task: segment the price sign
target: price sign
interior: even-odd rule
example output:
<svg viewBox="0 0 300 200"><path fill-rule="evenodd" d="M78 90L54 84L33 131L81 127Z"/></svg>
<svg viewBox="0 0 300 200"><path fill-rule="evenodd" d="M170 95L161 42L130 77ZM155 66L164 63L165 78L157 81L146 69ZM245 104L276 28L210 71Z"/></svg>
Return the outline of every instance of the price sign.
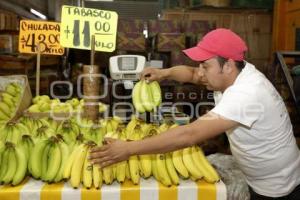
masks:
<svg viewBox="0 0 300 200"><path fill-rule="evenodd" d="M60 23L43 21L20 20L20 24L19 45L19 51L22 53L38 53L37 45L39 45L41 55L42 54L60 55L64 54L64 48L60 44Z"/></svg>
<svg viewBox="0 0 300 200"><path fill-rule="evenodd" d="M118 16L116 12L94 9L78 7L68 6L62 6L61 29L61 45L65 47L83 49L91 49L91 41L92 35L95 35L95 50L98 51L111 52L115 50L116 42L116 37Z"/></svg>

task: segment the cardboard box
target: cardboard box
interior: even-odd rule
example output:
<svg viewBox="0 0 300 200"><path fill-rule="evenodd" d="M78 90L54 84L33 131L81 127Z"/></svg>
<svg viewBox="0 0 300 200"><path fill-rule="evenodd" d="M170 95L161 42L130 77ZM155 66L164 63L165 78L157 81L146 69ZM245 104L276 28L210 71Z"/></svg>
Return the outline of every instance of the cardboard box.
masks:
<svg viewBox="0 0 300 200"><path fill-rule="evenodd" d="M20 100L18 103L17 107L10 120L8 121L15 121L20 118L23 114L23 111L27 109L31 104L32 100L32 96L30 88L28 81L27 76L23 75L12 75L10 76L0 76L0 92L5 90L6 85L13 82L20 83L23 87L24 85L22 92Z"/></svg>

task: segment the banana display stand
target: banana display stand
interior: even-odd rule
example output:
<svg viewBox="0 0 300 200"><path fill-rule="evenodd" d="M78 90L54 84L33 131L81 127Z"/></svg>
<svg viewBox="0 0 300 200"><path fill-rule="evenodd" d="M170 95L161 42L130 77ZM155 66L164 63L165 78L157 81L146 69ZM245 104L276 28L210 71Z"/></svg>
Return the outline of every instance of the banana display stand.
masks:
<svg viewBox="0 0 300 200"><path fill-rule="evenodd" d="M48 184L44 182L28 178L19 185L14 187L10 186L0 186L0 199L3 200L226 200L226 189L225 184L221 181L215 184L211 184L201 180L197 182L190 180L181 180L179 186L166 187L159 183L154 178L145 179L141 179L140 184L135 186L131 181L126 181L122 184L115 182L111 185L107 185L103 184L102 188L99 190L92 188L88 190L84 188L74 189L66 182L52 184Z"/></svg>

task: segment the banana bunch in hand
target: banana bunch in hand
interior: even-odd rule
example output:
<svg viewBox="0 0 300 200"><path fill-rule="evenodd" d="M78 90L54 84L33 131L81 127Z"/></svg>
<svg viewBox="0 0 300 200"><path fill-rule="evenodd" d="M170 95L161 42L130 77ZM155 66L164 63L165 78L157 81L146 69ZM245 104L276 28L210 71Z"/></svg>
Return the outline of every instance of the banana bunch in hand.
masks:
<svg viewBox="0 0 300 200"><path fill-rule="evenodd" d="M18 83L9 83L5 88L5 92L4 90L1 94L0 92L0 123L6 122L10 119L11 119L16 110L16 109L19 104L21 98L22 92L22 86Z"/></svg>
<svg viewBox="0 0 300 200"><path fill-rule="evenodd" d="M161 89L158 82L156 81L150 82L152 83L148 83L144 80L140 80L142 81L137 82L134 87L132 93L132 98L133 104L135 108L138 112L143 113L146 111L150 112L160 105L162 100Z"/></svg>
<svg viewBox="0 0 300 200"><path fill-rule="evenodd" d="M55 136L51 136L49 139L45 139L37 141L34 147L31 152L28 166L29 170L34 178L43 180L50 183L55 182L60 182L63 178L63 172L69 156L69 149L67 145L59 138Z"/></svg>
<svg viewBox="0 0 300 200"><path fill-rule="evenodd" d="M27 168L27 164L28 160L25 154L25 149L20 145L16 145L10 142L6 142L4 146L2 142L2 149L0 144L0 155L1 159L0 172L0 183L3 184L8 184L17 185L21 183L24 179L26 176Z"/></svg>
<svg viewBox="0 0 300 200"><path fill-rule="evenodd" d="M73 151L70 155L64 168L63 174L63 178L68 179L70 183L73 188L77 188L81 185L79 184L82 183L84 187L88 189L92 187L93 186L98 189L102 186L102 174L101 170L98 166L94 165L92 165L88 159L89 155L89 152L90 148L95 146L96 144L91 141L86 142L88 143L84 143L79 145L75 147Z"/></svg>

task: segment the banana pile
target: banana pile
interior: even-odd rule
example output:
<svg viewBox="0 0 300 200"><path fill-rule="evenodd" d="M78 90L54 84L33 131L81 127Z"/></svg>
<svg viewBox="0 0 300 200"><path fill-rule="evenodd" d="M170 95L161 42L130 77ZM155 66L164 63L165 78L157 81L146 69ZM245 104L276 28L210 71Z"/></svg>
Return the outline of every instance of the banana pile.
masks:
<svg viewBox="0 0 300 200"><path fill-rule="evenodd" d="M84 188L100 188L103 183L109 185L115 181L122 183L127 179L132 181L135 184L139 184L141 178L147 179L152 176L165 186L180 185L180 179L191 179L195 181L201 179L210 183L214 183L220 180L219 175L207 160L201 148L197 146L189 147L172 152L161 154L135 155L126 160L101 169L98 165L93 165L88 160L90 148L103 145L103 138L108 137L123 140L141 140L145 138L155 136L179 125L174 124L164 123L159 126L152 124L148 124L133 116L130 122L126 125L122 123L121 118L115 117L103 119L96 122L86 119L79 120L74 118L64 121L58 122L45 118L41 119L37 119L30 117L23 117L17 122L9 122L0 128L0 183L18 185L25 177L28 174L37 179L50 183L62 181L69 181L72 187L77 188L82 184Z"/></svg>
<svg viewBox="0 0 300 200"><path fill-rule="evenodd" d="M20 184L25 177L27 172L27 165L28 159L26 158L25 149L22 147L24 146L16 145L10 142L5 142L7 143L0 142L0 155L1 159L0 164L0 183L3 184L9 184L16 185Z"/></svg>
<svg viewBox="0 0 300 200"><path fill-rule="evenodd" d="M58 98L52 99L47 95L41 95L39 96L35 96L32 101L33 104L28 108L28 112L31 113L42 113L46 112L61 113L63 113L82 112L85 102L84 99L73 98L66 101L67 102L61 102ZM103 103L99 102L99 113L105 112L107 109L107 105Z"/></svg>
<svg viewBox="0 0 300 200"><path fill-rule="evenodd" d="M141 113L144 113L145 111L150 112L160 105L162 100L161 89L157 81L154 81L150 83L148 83L144 80L140 80L142 81L137 82L134 87L132 93L132 98L133 104L136 110Z"/></svg>
<svg viewBox="0 0 300 200"><path fill-rule="evenodd" d="M13 116L20 101L22 93L22 86L18 83L14 83L14 82L9 84L5 87L5 91L1 92L0 95L0 124L6 122L13 117Z"/></svg>

